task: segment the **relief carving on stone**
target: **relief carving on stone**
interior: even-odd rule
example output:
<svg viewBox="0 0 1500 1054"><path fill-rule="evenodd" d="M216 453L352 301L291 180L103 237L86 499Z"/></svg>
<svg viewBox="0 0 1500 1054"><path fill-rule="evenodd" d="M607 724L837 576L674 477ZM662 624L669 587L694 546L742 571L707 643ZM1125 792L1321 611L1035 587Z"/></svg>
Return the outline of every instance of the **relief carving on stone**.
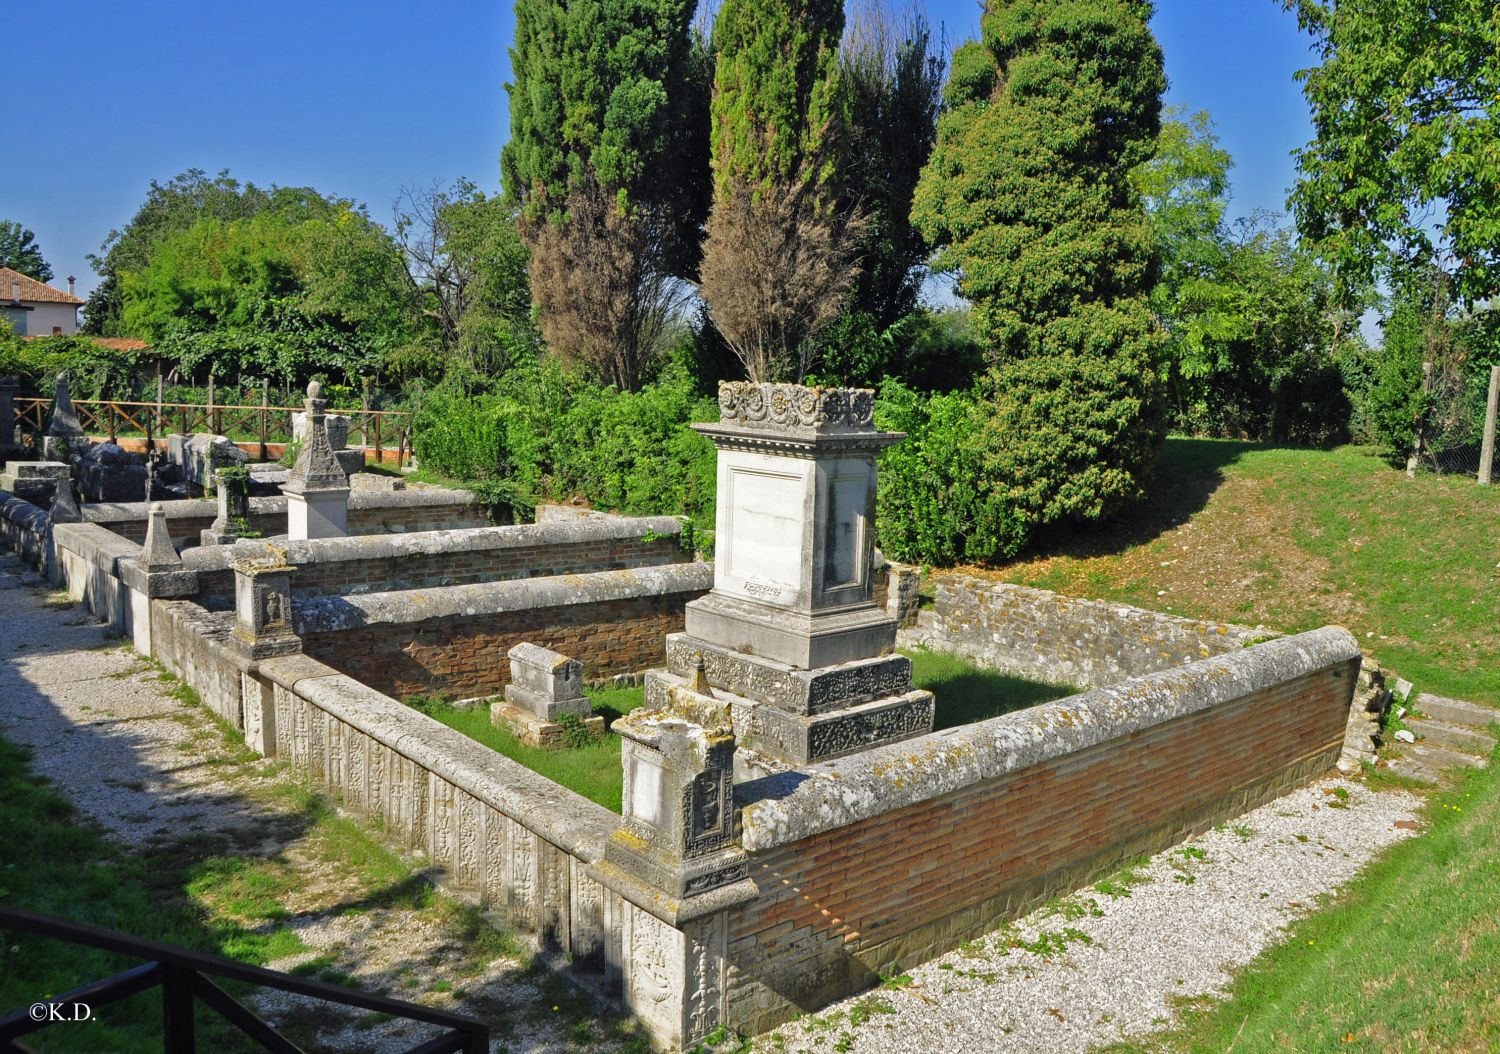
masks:
<svg viewBox="0 0 1500 1054"><path fill-rule="evenodd" d="M480 872L479 845L479 810L477 801L469 794L458 792L457 826L458 836L456 873L460 883L471 886L478 884Z"/></svg>
<svg viewBox="0 0 1500 1054"><path fill-rule="evenodd" d="M719 395L721 419L726 422L787 428L798 428L837 425L857 428L873 426L874 392L868 389L815 388L789 384L742 382L720 382Z"/></svg>
<svg viewBox="0 0 1500 1054"><path fill-rule="evenodd" d="M537 899L535 877L536 835L523 826L517 824L512 827L511 878L512 903L515 911L522 919L534 919Z"/></svg>
<svg viewBox="0 0 1500 1054"><path fill-rule="evenodd" d="M728 925L727 914L721 912L698 923L691 932L685 990L687 994L687 1033L683 1038L688 1043L698 1042L719 1027L723 1020L722 1008L724 999Z"/></svg>
<svg viewBox="0 0 1500 1054"><path fill-rule="evenodd" d="M666 925L640 908L627 908L627 915L630 925L629 948L631 961L628 975L633 995L639 1000L659 1004L667 1000L674 992L673 973L671 962L672 942L668 934Z"/></svg>
<svg viewBox="0 0 1500 1054"><path fill-rule="evenodd" d="M872 715L856 715L814 726L810 734L809 754L814 759L827 757L882 741L927 731L931 729L933 717L933 704L930 698L915 700Z"/></svg>

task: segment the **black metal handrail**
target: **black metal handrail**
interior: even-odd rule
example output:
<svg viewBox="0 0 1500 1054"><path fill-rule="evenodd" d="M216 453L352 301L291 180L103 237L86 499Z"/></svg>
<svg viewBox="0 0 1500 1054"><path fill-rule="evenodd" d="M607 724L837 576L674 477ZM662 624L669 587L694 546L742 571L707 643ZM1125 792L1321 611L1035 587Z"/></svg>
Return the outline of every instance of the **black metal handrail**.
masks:
<svg viewBox="0 0 1500 1054"><path fill-rule="evenodd" d="M91 1009L158 986L162 989L164 1051L168 1054L195 1054L194 999L199 999L272 1054L306 1054L207 976L211 975L443 1027L447 1031L410 1049L406 1054L482 1054L488 1050L489 1026L473 1018L266 969L15 908L0 906L0 929L30 933L148 960L142 964L0 1017L0 1051L22 1050L17 1040L50 1024L48 1014L36 1015L36 1006L67 1008L83 1003Z"/></svg>

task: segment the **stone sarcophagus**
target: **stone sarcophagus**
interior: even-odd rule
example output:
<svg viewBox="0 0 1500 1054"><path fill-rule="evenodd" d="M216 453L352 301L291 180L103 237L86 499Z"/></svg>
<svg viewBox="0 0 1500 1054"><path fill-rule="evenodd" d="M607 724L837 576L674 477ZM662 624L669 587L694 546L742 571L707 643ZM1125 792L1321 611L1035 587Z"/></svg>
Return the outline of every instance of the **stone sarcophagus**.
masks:
<svg viewBox="0 0 1500 1054"><path fill-rule="evenodd" d="M718 448L718 497L714 589L686 607L685 632L667 637L667 669L647 675L647 707L661 708L667 692L689 679L693 657L701 654L708 687L729 708L741 750L741 776L812 762L931 731L934 697L912 688L910 660L893 653L897 622L872 600L873 540L877 453L905 437L874 428L872 391L739 382L720 385L721 422L694 426Z"/></svg>

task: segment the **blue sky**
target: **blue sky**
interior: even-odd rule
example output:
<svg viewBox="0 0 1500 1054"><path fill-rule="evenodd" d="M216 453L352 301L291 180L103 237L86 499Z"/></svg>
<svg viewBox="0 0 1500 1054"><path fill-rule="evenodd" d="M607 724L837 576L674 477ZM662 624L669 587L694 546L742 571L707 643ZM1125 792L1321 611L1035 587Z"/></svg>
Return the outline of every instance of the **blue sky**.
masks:
<svg viewBox="0 0 1500 1054"><path fill-rule="evenodd" d="M10 110L0 152L0 215L32 228L59 281L74 273L84 294L97 282L84 257L135 212L149 183L194 166L262 184L307 185L363 201L377 220L388 223L399 188L466 175L486 187L499 187L498 155L506 134L505 83L513 18L509 0L446 0L421 6L400 0L258 0L231 4L177 0L44 0L14 6L4 15L9 43L6 66ZM1163 47L1171 85L1167 102L1210 111L1235 162L1233 215L1282 207L1293 173L1289 152L1310 138L1306 107L1292 73L1311 62L1306 41L1276 0L1159 0L1153 27ZM981 6L971 0L928 0L929 17L955 42L977 34Z"/></svg>

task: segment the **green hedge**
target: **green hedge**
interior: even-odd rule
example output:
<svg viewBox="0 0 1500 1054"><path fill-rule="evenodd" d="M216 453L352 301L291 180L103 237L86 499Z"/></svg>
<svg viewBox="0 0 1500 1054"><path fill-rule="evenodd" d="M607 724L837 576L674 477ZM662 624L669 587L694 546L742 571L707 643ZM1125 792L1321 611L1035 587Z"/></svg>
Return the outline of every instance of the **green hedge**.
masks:
<svg viewBox="0 0 1500 1054"><path fill-rule="evenodd" d="M475 484L517 507L581 496L595 507L634 515L682 512L704 526L713 523L716 456L710 443L686 426L691 422L718 420L717 401L699 396L686 376L671 375L637 393L624 393L588 382L548 360L507 373L496 385L497 394L468 394L440 391L428 394L415 420L414 447L422 468Z"/></svg>

